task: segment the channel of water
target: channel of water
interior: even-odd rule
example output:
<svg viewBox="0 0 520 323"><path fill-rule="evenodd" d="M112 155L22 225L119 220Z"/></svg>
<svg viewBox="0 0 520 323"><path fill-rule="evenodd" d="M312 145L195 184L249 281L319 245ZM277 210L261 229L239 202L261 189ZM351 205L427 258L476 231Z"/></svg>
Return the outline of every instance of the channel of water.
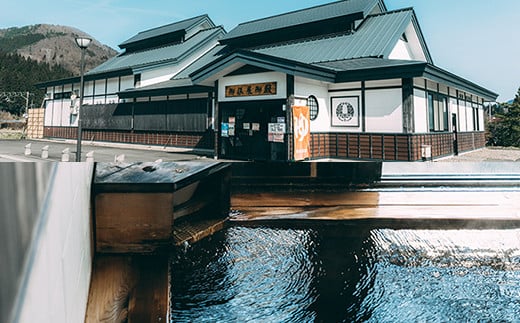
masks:
<svg viewBox="0 0 520 323"><path fill-rule="evenodd" d="M513 322L520 317L520 229L504 230L399 230L380 228L363 228L343 224L327 225L317 223L293 229L282 226L232 226L184 250L180 250L171 257L171 322L455 322L498 321Z"/></svg>

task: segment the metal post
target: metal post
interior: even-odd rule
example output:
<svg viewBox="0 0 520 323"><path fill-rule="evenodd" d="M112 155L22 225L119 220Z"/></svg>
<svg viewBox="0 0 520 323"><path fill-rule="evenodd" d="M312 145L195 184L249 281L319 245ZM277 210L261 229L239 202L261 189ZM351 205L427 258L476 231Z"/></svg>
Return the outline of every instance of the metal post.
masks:
<svg viewBox="0 0 520 323"><path fill-rule="evenodd" d="M82 133L82 129L81 118L83 102L84 90L84 66L85 54L86 48L81 48L81 52L80 81L80 96L79 101L78 118L77 141L76 162L81 162L81 149Z"/></svg>

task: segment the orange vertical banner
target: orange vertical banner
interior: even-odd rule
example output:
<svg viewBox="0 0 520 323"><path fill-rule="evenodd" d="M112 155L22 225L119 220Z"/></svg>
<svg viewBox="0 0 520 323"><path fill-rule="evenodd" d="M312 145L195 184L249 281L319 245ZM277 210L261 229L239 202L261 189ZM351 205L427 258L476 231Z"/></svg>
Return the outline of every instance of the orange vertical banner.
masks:
<svg viewBox="0 0 520 323"><path fill-rule="evenodd" d="M294 145L294 160L298 161L303 160L310 157L310 112L309 107L305 106L293 106L293 123Z"/></svg>

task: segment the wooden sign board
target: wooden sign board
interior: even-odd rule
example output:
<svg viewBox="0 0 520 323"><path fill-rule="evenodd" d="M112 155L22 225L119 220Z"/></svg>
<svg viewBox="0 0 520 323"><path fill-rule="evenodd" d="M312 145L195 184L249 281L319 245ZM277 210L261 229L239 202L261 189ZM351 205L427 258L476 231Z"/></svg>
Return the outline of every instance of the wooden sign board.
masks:
<svg viewBox="0 0 520 323"><path fill-rule="evenodd" d="M259 83L236 85L226 86L225 91L225 97L243 97L258 96L277 95L277 82L267 82L265 83Z"/></svg>

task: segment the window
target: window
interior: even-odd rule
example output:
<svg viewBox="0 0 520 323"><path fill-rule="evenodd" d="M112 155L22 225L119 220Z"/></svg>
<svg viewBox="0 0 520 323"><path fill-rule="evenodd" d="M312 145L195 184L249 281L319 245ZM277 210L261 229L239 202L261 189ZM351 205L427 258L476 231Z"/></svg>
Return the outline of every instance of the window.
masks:
<svg viewBox="0 0 520 323"><path fill-rule="evenodd" d="M134 77L134 88L136 88L140 87L141 81L141 74L135 74Z"/></svg>
<svg viewBox="0 0 520 323"><path fill-rule="evenodd" d="M308 97L307 102L307 106L309 107L310 113L310 120L314 121L317 117L319 112L319 106L316 97L311 95L311 96Z"/></svg>
<svg viewBox="0 0 520 323"><path fill-rule="evenodd" d="M448 110L448 101L446 96L434 93L428 93L428 114L429 126L430 132L434 132L449 131Z"/></svg>

